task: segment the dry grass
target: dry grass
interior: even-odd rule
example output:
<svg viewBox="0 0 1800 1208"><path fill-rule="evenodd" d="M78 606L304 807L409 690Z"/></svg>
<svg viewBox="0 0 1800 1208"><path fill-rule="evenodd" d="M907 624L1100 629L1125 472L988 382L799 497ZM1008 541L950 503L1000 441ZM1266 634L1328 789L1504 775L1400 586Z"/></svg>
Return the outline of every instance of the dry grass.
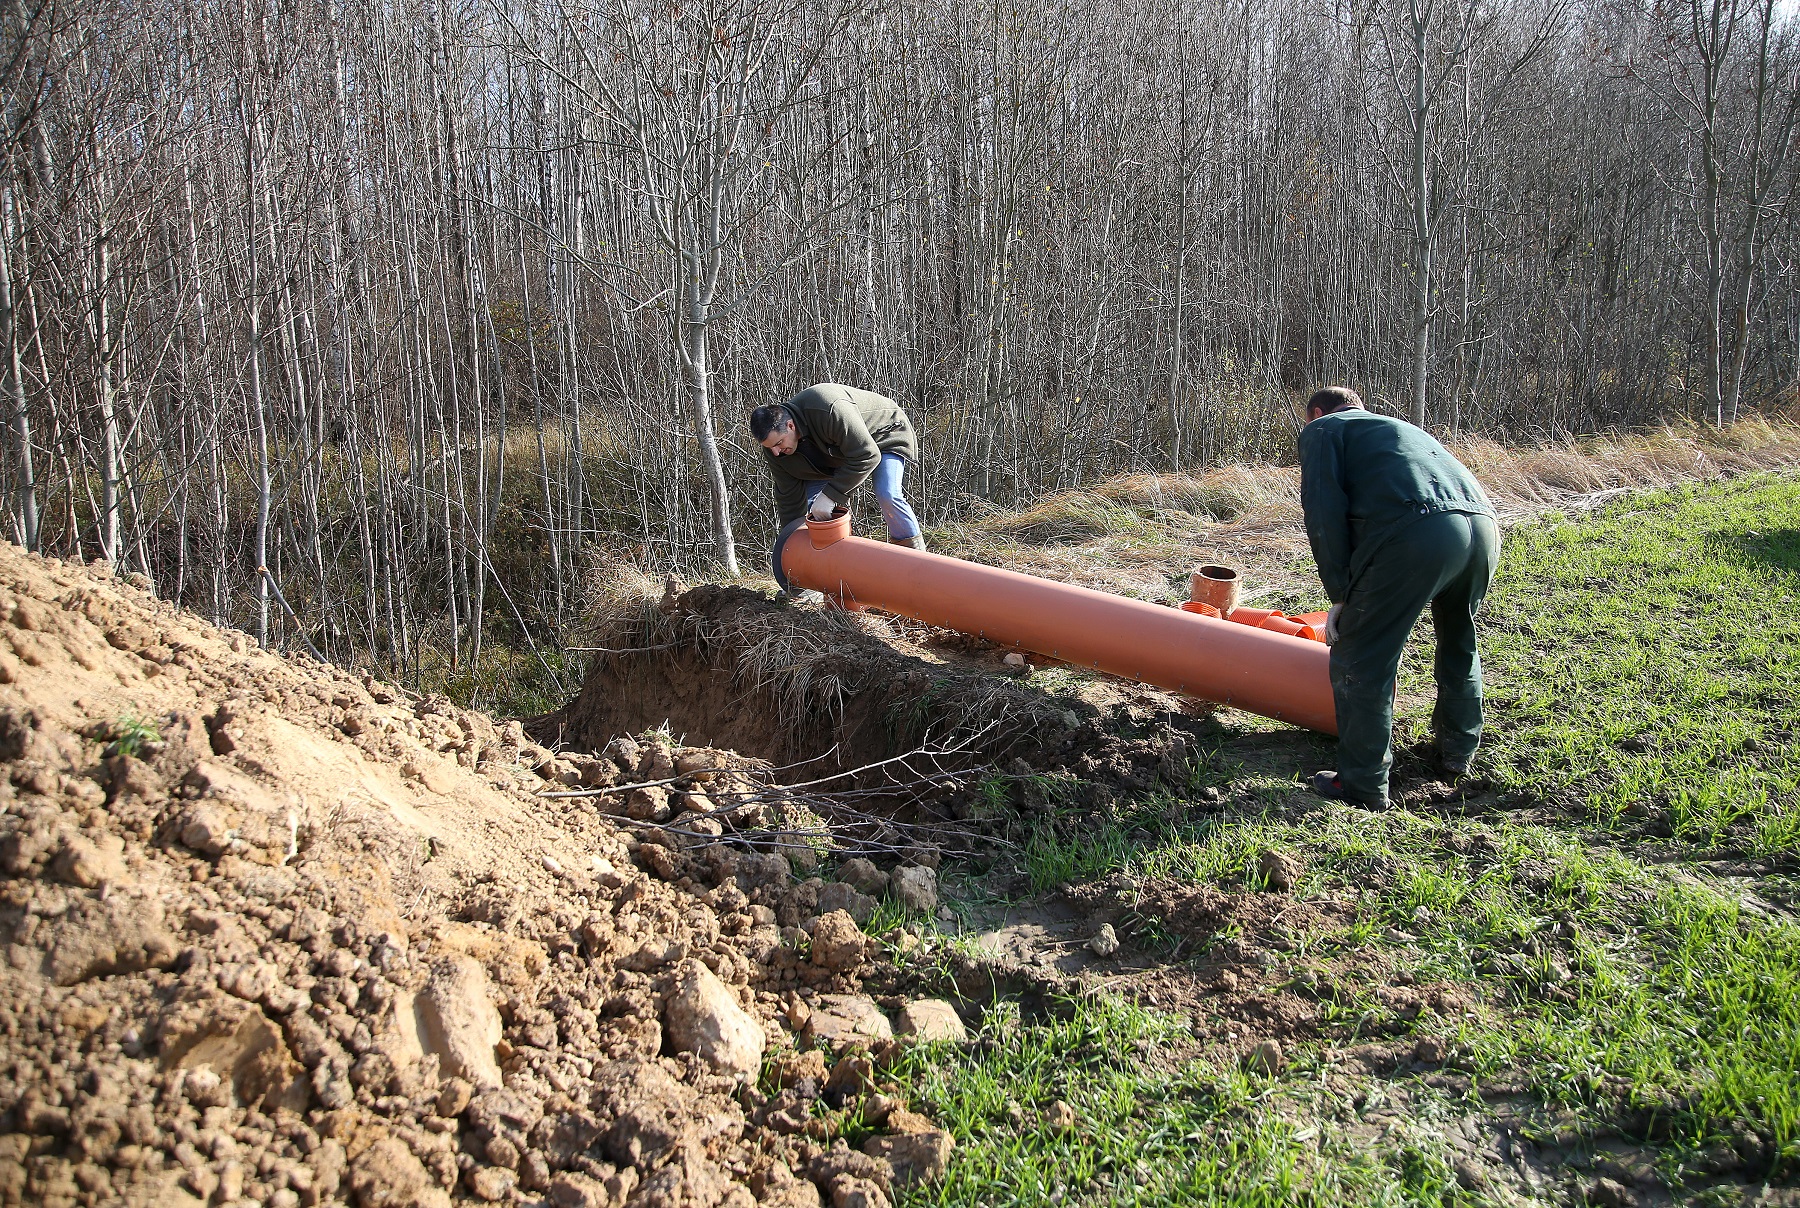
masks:
<svg viewBox="0 0 1800 1208"><path fill-rule="evenodd" d="M1698 480L1709 480L1800 464L1800 427L1756 418L1743 421L1722 432L1702 427L1665 427L1651 431L1626 434L1611 433L1584 439L1513 449L1482 438L1453 443L1451 448L1482 480L1505 519L1512 520L1577 503L1582 497L1604 491L1658 489Z"/></svg>
<svg viewBox="0 0 1800 1208"><path fill-rule="evenodd" d="M1223 561L1245 571L1254 599L1313 597L1319 594L1302 520L1297 466L1228 464L1200 474L1136 474L1114 478L1087 489L1053 495L1018 513L991 514L934 532L939 547L950 553L1063 581L1147 599L1185 598L1184 575L1198 561ZM1449 441L1450 449L1481 478L1507 524L1555 510L1574 510L1620 490L1645 490L1800 465L1800 425L1753 418L1722 432L1698 425L1619 433L1513 448L1480 437Z"/></svg>

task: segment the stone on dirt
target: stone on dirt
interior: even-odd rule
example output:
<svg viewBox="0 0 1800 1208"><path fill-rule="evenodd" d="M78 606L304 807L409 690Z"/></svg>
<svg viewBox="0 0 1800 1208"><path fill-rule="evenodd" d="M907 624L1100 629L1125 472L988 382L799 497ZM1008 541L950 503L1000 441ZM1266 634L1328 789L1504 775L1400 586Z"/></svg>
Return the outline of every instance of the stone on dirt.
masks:
<svg viewBox="0 0 1800 1208"><path fill-rule="evenodd" d="M944 1174L954 1142L951 1134L943 1130L868 1138L862 1148L865 1153L887 1161L893 1169L895 1182L903 1188L919 1183L934 1182Z"/></svg>
<svg viewBox="0 0 1800 1208"><path fill-rule="evenodd" d="M939 903L936 872L931 869L921 866L907 866L895 870L890 877L890 886L894 896L907 909L922 912L936 911Z"/></svg>
<svg viewBox="0 0 1800 1208"><path fill-rule="evenodd" d="M1303 866L1297 858L1289 853L1273 850L1261 852L1258 863L1259 870L1269 890L1277 892L1290 892L1297 886L1303 871Z"/></svg>
<svg viewBox="0 0 1800 1208"><path fill-rule="evenodd" d="M885 1204L892 1188L894 1169L885 1159L850 1149L844 1140L839 1139L828 1149L814 1157L807 1166L806 1174L835 1203L839 1188L852 1182L866 1184L880 1196L879 1202Z"/></svg>
<svg viewBox="0 0 1800 1208"><path fill-rule="evenodd" d="M116 836L106 836L99 845L78 835L67 838L52 867L53 873L60 879L81 888L94 888L102 884L118 883L126 877L126 868L122 858L123 841Z"/></svg>
<svg viewBox="0 0 1800 1208"><path fill-rule="evenodd" d="M894 1027L896 1034L909 1037L922 1042L939 1042L963 1043L967 1038L966 1027L953 1005L943 999L919 999L906 1004L898 1014Z"/></svg>
<svg viewBox="0 0 1800 1208"><path fill-rule="evenodd" d="M852 969L862 962L865 950L865 938L850 914L842 910L834 910L819 917L813 929L811 940L811 962L820 968L837 971Z"/></svg>
<svg viewBox="0 0 1800 1208"><path fill-rule="evenodd" d="M1604 1177L1595 1180L1586 1190L1585 1197L1586 1202L1599 1208L1637 1208L1641 1201L1638 1195L1622 1183L1612 1178Z"/></svg>
<svg viewBox="0 0 1800 1208"><path fill-rule="evenodd" d="M1121 945L1114 928L1111 923L1104 923L1089 941L1087 946L1092 952L1101 957L1111 957L1119 951Z"/></svg>
<svg viewBox="0 0 1800 1208"><path fill-rule="evenodd" d="M437 1055L442 1073L467 1080L477 1088L493 1088L503 1084L495 1049L503 1037L503 1024L493 998L493 988L484 967L472 957L455 953L433 963L425 988L416 996L412 1013L417 1042L421 1052Z"/></svg>
<svg viewBox="0 0 1800 1208"><path fill-rule="evenodd" d="M676 1052L694 1052L720 1073L740 1078L754 1077L760 1066L766 1040L762 1026L740 1005L732 991L703 963L691 959L680 968L674 989L665 1002L669 1041Z"/></svg>
<svg viewBox="0 0 1800 1208"><path fill-rule="evenodd" d="M386 1136L369 1146L352 1164L351 1185L358 1208L449 1208L450 1198L436 1182L420 1160L406 1144L396 1137Z"/></svg>
<svg viewBox="0 0 1800 1208"><path fill-rule="evenodd" d="M1269 1038L1258 1043L1244 1059L1244 1068L1253 1073L1272 1075L1280 1072L1285 1067L1285 1055L1279 1042Z"/></svg>
<svg viewBox="0 0 1800 1208"><path fill-rule="evenodd" d="M893 1038L892 1026L887 1017L872 999L864 995L826 994L817 999L801 1030L801 1037L804 1043L821 1045L835 1050L854 1045L864 1047Z"/></svg>
<svg viewBox="0 0 1800 1208"><path fill-rule="evenodd" d="M1426 1036L1419 1039L1413 1048L1413 1057L1415 1061L1433 1065L1443 1064L1448 1055L1448 1050L1443 1040L1437 1037Z"/></svg>
<svg viewBox="0 0 1800 1208"><path fill-rule="evenodd" d="M885 891L889 878L887 873L880 869L865 857L855 857L844 862L839 871L839 880L848 884L859 893L876 897Z"/></svg>
<svg viewBox="0 0 1800 1208"><path fill-rule="evenodd" d="M628 1168L624 1171L608 1173L601 1177L574 1171L565 1172L554 1176L549 1189L549 1200L557 1208L619 1208L635 1188L638 1180L636 1172Z"/></svg>
<svg viewBox="0 0 1800 1208"><path fill-rule="evenodd" d="M876 899L861 892L846 882L831 882L820 887L818 897L818 908L821 914L839 910L846 912L860 925L868 923L873 916L877 905Z"/></svg>
<svg viewBox="0 0 1800 1208"><path fill-rule="evenodd" d="M308 1087L303 1068L290 1052L281 1033L258 1008L222 996L189 1005L164 1025L163 1060L167 1067L193 1072L209 1071L238 1105L302 1112L308 1104Z"/></svg>
<svg viewBox="0 0 1800 1208"><path fill-rule="evenodd" d="M1077 1114L1071 1105L1060 1099L1053 1102L1046 1110L1043 1117L1045 1125L1054 1131L1063 1132L1073 1129L1077 1122Z"/></svg>

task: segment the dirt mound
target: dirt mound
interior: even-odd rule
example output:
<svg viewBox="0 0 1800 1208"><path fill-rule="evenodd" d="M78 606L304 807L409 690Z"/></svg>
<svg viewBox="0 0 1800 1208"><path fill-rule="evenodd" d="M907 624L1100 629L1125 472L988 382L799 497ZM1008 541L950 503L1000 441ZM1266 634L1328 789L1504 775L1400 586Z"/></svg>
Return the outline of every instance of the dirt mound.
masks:
<svg viewBox="0 0 1800 1208"><path fill-rule="evenodd" d="M1063 771L1084 782L1083 793L1139 792L1161 781L1183 784L1199 749L1196 717L1182 713L1182 700L1132 684L1128 697L1104 709L1071 695L1048 692L1008 675L998 647L884 615L784 605L739 586L701 586L659 602L647 598L625 606L601 628L605 649L595 657L579 695L565 708L529 724L541 741L592 751L615 735L663 725L695 742L756 753L781 765L802 765L786 777L798 780L910 757L858 782L899 786L904 804L949 797L974 774L998 775L1011 783L1015 804L1029 806L1034 778ZM940 780L937 795L921 791L922 781ZM954 663L937 656L948 649L964 655ZM1211 710L1192 703L1200 718Z"/></svg>
<svg viewBox="0 0 1800 1208"><path fill-rule="evenodd" d="M829 1027L828 994L882 1017L857 991L869 957L830 909L868 915L885 874L858 869L861 885L793 880L784 857L723 846L716 837L772 802L762 765L721 752L625 739L579 761L553 755L507 724L309 660L276 658L103 573L0 549L0 1034L0 1204L417 1204L547 1198L558 1206L815 1204L855 1191L880 1204L903 1153L942 1154L950 1139L875 1091L880 1057L791 1052L798 1036L854 1039ZM875 1157L830 1146L850 1110L867 1124L890 1110L921 1143L870 1138ZM756 1083L765 1057L788 1072L770 1098Z"/></svg>

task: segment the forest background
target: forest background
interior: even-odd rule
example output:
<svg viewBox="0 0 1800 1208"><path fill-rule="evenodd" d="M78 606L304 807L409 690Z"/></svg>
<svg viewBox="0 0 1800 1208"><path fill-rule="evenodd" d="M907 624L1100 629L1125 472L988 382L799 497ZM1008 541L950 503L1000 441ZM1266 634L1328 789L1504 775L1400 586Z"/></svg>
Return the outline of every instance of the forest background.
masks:
<svg viewBox="0 0 1800 1208"><path fill-rule="evenodd" d="M908 486L929 525L1127 472L1172 472L1291 455L1297 398L1336 381L1436 431L1530 441L1637 423L1732 423L1743 411L1792 411L1800 369L1793 145L1800 109L1794 20L1771 0L1118 0L1019 6L1000 0L605 0L536 5L517 0L0 0L0 476L7 536L44 553L111 560L177 603L275 642L415 680L482 665L484 641L507 651L565 640L596 567L733 574L762 557L774 516L744 415L816 380L842 380L901 400L921 427L924 455Z"/></svg>

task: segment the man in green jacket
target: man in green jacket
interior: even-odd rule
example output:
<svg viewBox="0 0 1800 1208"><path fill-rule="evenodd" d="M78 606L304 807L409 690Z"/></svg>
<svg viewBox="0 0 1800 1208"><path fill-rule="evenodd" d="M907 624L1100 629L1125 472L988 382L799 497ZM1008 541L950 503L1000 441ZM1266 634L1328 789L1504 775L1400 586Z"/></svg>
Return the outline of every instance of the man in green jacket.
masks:
<svg viewBox="0 0 1800 1208"><path fill-rule="evenodd" d="M1500 543L1494 508L1476 479L1433 436L1403 421L1369 413L1353 390L1334 386L1317 392L1307 402L1306 425L1299 437L1303 507L1310 544L1331 605L1327 623L1331 675L1339 732L1339 768L1315 773L1311 787L1322 796L1375 806L1386 805L1391 755L1393 702L1398 664L1407 638L1429 604L1437 637L1434 727L1441 770L1454 777L1466 773L1482 730L1482 689L1474 617L1494 577Z"/></svg>
<svg viewBox="0 0 1800 1208"><path fill-rule="evenodd" d="M850 494L865 481L871 481L893 543L925 550L918 519L902 493L905 467L917 459L917 441L910 419L899 405L880 394L825 382L807 388L781 404L756 407L749 419L750 432L762 447L772 479L782 537L803 519L826 520L847 503Z"/></svg>

